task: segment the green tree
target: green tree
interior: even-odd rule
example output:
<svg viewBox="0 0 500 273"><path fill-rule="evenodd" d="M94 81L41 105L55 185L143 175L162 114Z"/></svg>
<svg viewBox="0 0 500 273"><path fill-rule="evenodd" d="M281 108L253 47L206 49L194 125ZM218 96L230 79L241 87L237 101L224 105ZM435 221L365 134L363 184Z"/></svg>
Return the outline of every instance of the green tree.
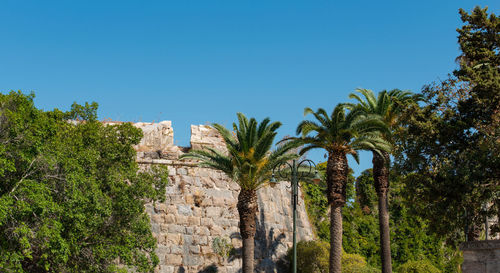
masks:
<svg viewBox="0 0 500 273"><path fill-rule="evenodd" d="M222 125L216 124L211 125L220 133L224 140L228 151L227 155L220 151L210 148L203 150L194 150L182 156L182 158L192 158L200 160L199 166L212 168L223 172L241 187L237 204L240 220L240 231L243 241L243 273L254 273L254 240L256 229L255 217L258 207L256 191L260 188L267 185L271 176L274 167L297 157L295 153L287 153L298 146L294 143L286 143L280 146L275 151L270 152L277 130L281 125L280 121L271 123L268 117L259 124L253 117L249 121L243 114L237 113L238 124L233 123L234 135Z"/></svg>
<svg viewBox="0 0 500 273"><path fill-rule="evenodd" d="M420 97L414 96L411 92L394 89L388 92L386 91L379 92L377 98L372 91L367 89L357 89L357 91L363 95L364 99L357 94L352 93L348 96L357 100L358 104L348 104L351 109L355 109L362 112L367 115L379 115L391 130L380 134L388 143L393 143L392 132L399 123L399 117L404 105L410 102L416 102ZM390 152L384 151L376 151L372 149L373 156L373 176L374 184L378 197L379 224L382 268L382 273L392 273L392 267L390 241L389 212L388 204L389 180Z"/></svg>
<svg viewBox="0 0 500 273"><path fill-rule="evenodd" d="M389 196L391 206L389 207L391 231L391 251L394 269L410 260L418 260L427 259L443 272L456 273L461 260L460 251L453 246L445 243L445 237L432 233L429 227L429 221L414 213L411 207L411 203L405 190L404 178L391 168L391 190ZM342 247L347 253L358 254L364 257L370 267L381 268L378 221L377 212L377 198L373 182L372 169L366 169L356 179L349 174L348 181L356 181L356 192L349 195L349 189L347 199L352 199L357 196L354 203L349 204L343 208L343 234ZM321 240L329 242L329 222L327 218L328 202L323 190L326 186L319 184L304 184L306 207L310 218L314 219L313 223L316 229L316 234ZM323 162L317 165L321 173L326 167ZM371 196L364 201L361 195ZM343 264L343 271L347 270Z"/></svg>
<svg viewBox="0 0 500 273"><path fill-rule="evenodd" d="M484 216L500 215L500 139L500 18L493 14L487 15L487 10L476 7L470 14L460 9L464 25L458 30L460 47L463 53L459 57L460 68L448 80L428 86L422 90L427 102L423 107L414 106L405 110L404 120L406 124L398 134L398 148L397 165L406 176L409 196L413 199L413 204L422 217L431 220L431 226L438 234L447 235L451 242L457 243L462 238L464 225L468 228L466 234L468 240L475 240L479 238ZM481 209L486 203L488 205L486 213ZM491 228L498 231L499 227L497 223Z"/></svg>
<svg viewBox="0 0 500 273"><path fill-rule="evenodd" d="M326 173L327 191L327 197L330 208L330 250L329 273L341 273L342 229L342 208L346 202L346 191L349 166L348 168L347 154L351 155L358 161L358 155L356 151L360 149L372 149L389 151L389 144L381 138L379 132L387 129L384 123L377 117L361 115L359 111L351 111L346 114L344 105L338 105L334 109L329 116L324 109L320 108L315 112L309 108L305 108L304 115L311 114L315 117L316 121L305 120L300 123L297 128L297 133L303 136L299 138L292 138L294 141L305 145L300 152L302 154L312 149L321 148L326 150L328 154Z"/></svg>
<svg viewBox="0 0 500 273"><path fill-rule="evenodd" d="M371 214L377 207L377 194L375 191L374 186L373 173L372 169L367 169L360 174L356 179L355 186L356 196L356 200L365 214Z"/></svg>
<svg viewBox="0 0 500 273"><path fill-rule="evenodd" d="M144 272L152 272L159 259L154 253L156 242L151 233L149 218L145 211L145 202L164 199L167 171L161 168L141 173L135 160L136 154L132 146L138 143L142 136L142 132L127 123L115 126L104 126L96 120L97 104L73 105L72 110L66 113L56 110L46 112L35 108L32 95L26 96L19 92L12 92L7 95L0 94L0 268L9 272L109 272L124 271L129 268Z"/></svg>

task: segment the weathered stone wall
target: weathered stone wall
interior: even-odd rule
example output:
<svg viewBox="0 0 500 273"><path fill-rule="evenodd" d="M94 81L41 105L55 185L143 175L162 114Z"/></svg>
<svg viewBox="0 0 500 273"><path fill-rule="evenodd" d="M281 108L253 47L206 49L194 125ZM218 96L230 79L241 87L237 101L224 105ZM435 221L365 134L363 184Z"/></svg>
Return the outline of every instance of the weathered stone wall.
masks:
<svg viewBox="0 0 500 273"><path fill-rule="evenodd" d="M143 130L146 136L137 147L138 153L138 162L144 167L153 164L168 165L170 182L167 188L167 194L165 203L148 204L147 211L151 216L153 234L159 240L157 253L160 259L158 272L208 272L209 266L216 266L220 272L238 272L241 267L241 260L238 255L230 257L228 261L223 261L212 251L212 240L217 237L229 238L237 250L241 248L241 240L238 227L239 219L236 206L239 186L222 173L211 169L197 167L195 162L178 160L179 156L189 149L173 146L173 130L169 121L155 124L151 123L134 124ZM292 215L289 183L284 182L273 188L268 187L258 190L259 211L257 215L258 226L255 243L256 247L255 254L257 270L261 272L280 272L279 260L292 244ZM208 146L219 149L224 149L223 141L216 131L205 125L193 126L191 128L191 146L198 149ZM313 240L313 233L305 211L304 201L301 194L298 206L298 240Z"/></svg>
<svg viewBox="0 0 500 273"><path fill-rule="evenodd" d="M500 273L500 240L488 240L486 241L476 241L463 243L460 248L463 252L464 261L462 265L462 273Z"/></svg>

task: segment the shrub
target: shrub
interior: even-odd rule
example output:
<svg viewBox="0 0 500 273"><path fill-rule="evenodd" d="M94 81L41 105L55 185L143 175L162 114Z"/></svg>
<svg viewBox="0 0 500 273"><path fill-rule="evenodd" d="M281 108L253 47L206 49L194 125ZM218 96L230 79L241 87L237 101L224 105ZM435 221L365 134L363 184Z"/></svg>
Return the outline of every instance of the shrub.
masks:
<svg viewBox="0 0 500 273"><path fill-rule="evenodd" d="M342 272L345 273L377 273L381 271L377 269L369 266L368 266L364 257L358 254L350 254L343 252L342 257Z"/></svg>
<svg viewBox="0 0 500 273"><path fill-rule="evenodd" d="M212 244L212 248L215 254L217 254L221 259L222 257L222 262L227 261L225 260L229 257L233 247L229 239L221 237L217 237L213 239Z"/></svg>
<svg viewBox="0 0 500 273"><path fill-rule="evenodd" d="M409 261L405 263L398 268L397 273L441 273L441 271L431 264L431 262L427 260L422 260L418 261Z"/></svg>
<svg viewBox="0 0 500 273"><path fill-rule="evenodd" d="M297 244L297 271L303 273L324 273L328 272L329 256L329 244L323 241L302 241ZM365 259L360 254L348 254L343 251L342 256L342 273L379 273L380 270L368 266ZM291 265L292 261L292 249L289 249L287 256Z"/></svg>
<svg viewBox="0 0 500 273"><path fill-rule="evenodd" d="M327 273L328 270L329 247L328 243L321 241L302 241L297 244L297 271L303 273ZM287 255L290 265L292 262L293 249L290 248Z"/></svg>

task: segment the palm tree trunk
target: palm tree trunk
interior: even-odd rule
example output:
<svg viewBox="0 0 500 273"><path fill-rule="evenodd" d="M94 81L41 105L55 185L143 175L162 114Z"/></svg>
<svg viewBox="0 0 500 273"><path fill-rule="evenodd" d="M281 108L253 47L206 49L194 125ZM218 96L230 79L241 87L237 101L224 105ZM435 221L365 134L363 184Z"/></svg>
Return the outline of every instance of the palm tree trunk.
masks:
<svg viewBox="0 0 500 273"><path fill-rule="evenodd" d="M390 243L389 213L388 208L389 172L388 168L390 160L389 153L383 152L383 157L377 153L373 152L373 175L375 187L378 195L379 219L380 240L381 250L382 272L385 273L392 273L392 265Z"/></svg>
<svg viewBox="0 0 500 273"><path fill-rule="evenodd" d="M258 207L256 191L254 190L249 190L241 189L238 198L237 208L239 213L240 221L239 225L240 229L240 233L242 237L243 241L243 248L242 255L243 259L242 272L245 273L254 273L254 239L256 231L256 214Z"/></svg>
<svg viewBox="0 0 500 273"><path fill-rule="evenodd" d="M346 198L346 190L348 170L348 165L347 158L345 153L336 151L337 152L329 152L326 174L327 174L328 197L328 201L331 207L330 232L331 237L330 242L329 273L341 273L342 241L342 208L345 204Z"/></svg>
<svg viewBox="0 0 500 273"><path fill-rule="evenodd" d="M330 214L331 220L330 236L331 244L330 248L329 265L329 273L341 273L342 244L342 233L343 229L342 222L342 207L338 206L332 205Z"/></svg>

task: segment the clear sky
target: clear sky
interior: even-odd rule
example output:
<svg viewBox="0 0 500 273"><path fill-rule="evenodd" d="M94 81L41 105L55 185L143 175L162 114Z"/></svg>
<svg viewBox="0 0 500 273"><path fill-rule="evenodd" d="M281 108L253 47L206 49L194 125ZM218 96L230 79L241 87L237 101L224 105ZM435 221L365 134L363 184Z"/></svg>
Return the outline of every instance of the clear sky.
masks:
<svg viewBox="0 0 500 273"><path fill-rule="evenodd" d="M12 90L35 91L37 107L49 110L56 108L67 110L72 102L98 101L100 118L127 121L149 121L172 120L176 145L189 146L190 124L207 124L215 122L230 126L237 111L261 119L267 116L283 123L279 137L294 134L296 126L303 118L303 107L324 108L330 112L337 103L348 101L347 95L359 87L375 90L398 88L419 92L423 85L442 79L456 67L454 60L459 55L455 29L461 25L458 9L463 8L469 11L476 5L489 6L490 12L500 14L500 1L433 0L404 1L176 1L46 1L0 0L0 93ZM371 155L363 152L360 166L350 159L350 165L357 173L371 166ZM310 153L311 158L318 162L324 160L322 151Z"/></svg>

